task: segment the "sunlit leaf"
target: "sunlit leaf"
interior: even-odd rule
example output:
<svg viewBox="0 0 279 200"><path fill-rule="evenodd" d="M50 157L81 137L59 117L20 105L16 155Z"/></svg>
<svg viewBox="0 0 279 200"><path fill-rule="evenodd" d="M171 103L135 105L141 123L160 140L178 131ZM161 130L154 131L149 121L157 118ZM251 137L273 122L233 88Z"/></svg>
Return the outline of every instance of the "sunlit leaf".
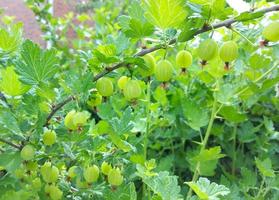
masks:
<svg viewBox="0 0 279 200"><path fill-rule="evenodd" d="M275 174L273 169L272 168L272 164L270 159L268 158L267 158L264 160L263 161L257 158L255 159L256 165L257 167L263 176L270 177L275 177Z"/></svg>
<svg viewBox="0 0 279 200"><path fill-rule="evenodd" d="M12 67L8 67L5 69L1 70L1 74L0 79L1 77L0 84L0 89L5 93L8 95L15 96L21 95L25 93L25 92L30 88L26 86L22 84L22 83L19 79L18 73L17 75Z"/></svg>
<svg viewBox="0 0 279 200"><path fill-rule="evenodd" d="M137 199L137 195L135 187L136 186L132 183L127 184L129 185L123 184L114 191L112 193L110 189L105 193L105 199L108 200L135 200Z"/></svg>
<svg viewBox="0 0 279 200"><path fill-rule="evenodd" d="M16 70L19 74L22 81L27 84L31 85L35 85L49 80L50 79L51 79L58 69L58 60L56 56L56 51L52 49L50 50L42 50L38 45L34 43L29 40L28 40L26 41L25 41L22 47L22 51L21 53L22 59L17 61L16 66Z"/></svg>
<svg viewBox="0 0 279 200"><path fill-rule="evenodd" d="M153 25L163 29L170 28L174 28L180 25L185 19L187 15L187 11L184 9L183 0L144 0L144 5L146 9L145 17Z"/></svg>
<svg viewBox="0 0 279 200"><path fill-rule="evenodd" d="M184 115L187 120L187 124L192 128L196 130L198 130L202 127L208 124L209 117L206 109L201 109L203 108L196 103L196 102L188 100L184 100L182 103Z"/></svg>
<svg viewBox="0 0 279 200"><path fill-rule="evenodd" d="M4 29L5 28L0 28L0 60L2 56L7 56L7 54L10 54L14 52L19 49L20 46L22 41L22 26L21 22L10 27L10 30Z"/></svg>
<svg viewBox="0 0 279 200"><path fill-rule="evenodd" d="M213 147L209 149L204 149L206 150L201 151L199 155L195 157L195 160L200 162L212 160L217 160L224 157L226 155L222 154L221 155L221 150L220 146L215 146L217 147Z"/></svg>
<svg viewBox="0 0 279 200"><path fill-rule="evenodd" d="M220 198L220 196L224 196L230 193L230 190L226 187L222 185L219 185L213 182L214 183L210 183L210 181L206 178L200 177L198 181L196 183L194 182L187 182L185 183L191 187L191 188L201 200L219 200Z"/></svg>
<svg viewBox="0 0 279 200"><path fill-rule="evenodd" d="M168 172L164 171L165 172L159 172L157 175L149 177L141 174L139 174L141 177L144 183L156 194L162 198L162 200L176 200L180 198L180 187L178 186L177 177L175 176L170 176Z"/></svg>

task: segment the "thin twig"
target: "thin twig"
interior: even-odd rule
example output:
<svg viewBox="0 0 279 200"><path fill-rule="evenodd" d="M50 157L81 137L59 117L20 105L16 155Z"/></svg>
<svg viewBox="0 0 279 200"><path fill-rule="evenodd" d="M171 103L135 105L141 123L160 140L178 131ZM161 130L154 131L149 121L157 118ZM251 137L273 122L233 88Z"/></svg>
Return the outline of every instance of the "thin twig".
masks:
<svg viewBox="0 0 279 200"><path fill-rule="evenodd" d="M49 122L56 112L59 110L65 105L75 99L75 97L74 96L70 96L63 101L59 103L55 106L52 108L52 110L48 116L46 120L46 123L44 125L45 127L48 126Z"/></svg>
<svg viewBox="0 0 279 200"><path fill-rule="evenodd" d="M217 29L223 27L231 27L231 25L239 21L235 18L231 18L218 23L216 23L210 26L205 26L196 32L194 35L195 36L208 31ZM119 68L129 66L129 63L125 63L124 61L110 67L105 68L104 70L95 76L94 75L93 82L94 82L113 71ZM69 96L69 97L60 103L56 105L49 115L48 114L47 120L45 126L47 126L49 122L56 112L69 102L73 100L73 96ZM158 50L166 47L163 46L165 45L157 45L148 49L144 49L134 55L134 57L140 57ZM265 8L257 10L250 13L266 13L275 11L279 11L279 5L275 5L268 8ZM176 39L172 39L169 43L168 45L170 45L176 43L177 41Z"/></svg>
<svg viewBox="0 0 279 200"><path fill-rule="evenodd" d="M20 150L21 150L21 146L13 143L9 141L2 138L0 138L0 142L2 142L11 146Z"/></svg>

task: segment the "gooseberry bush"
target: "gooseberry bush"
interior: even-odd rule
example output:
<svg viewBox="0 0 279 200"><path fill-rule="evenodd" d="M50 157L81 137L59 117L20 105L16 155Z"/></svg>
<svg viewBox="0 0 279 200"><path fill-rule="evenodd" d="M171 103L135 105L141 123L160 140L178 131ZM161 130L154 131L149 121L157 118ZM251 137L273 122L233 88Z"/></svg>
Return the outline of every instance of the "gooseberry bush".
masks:
<svg viewBox="0 0 279 200"><path fill-rule="evenodd" d="M11 17L2 15L0 32L0 200L28 200L32 199L53 200L67 199L80 200L86 199L107 200L199 200L279 200L279 195L279 117L278 61L279 55L279 8L278 1L259 0L247 2L251 9L240 13L223 0L148 0L90 1L77 5L76 12L62 17L53 17L50 11L52 5L43 0L27 0L26 4L32 9L40 25L49 48L43 48L22 36L22 24L14 22ZM72 38L68 37L69 30L77 34Z"/></svg>

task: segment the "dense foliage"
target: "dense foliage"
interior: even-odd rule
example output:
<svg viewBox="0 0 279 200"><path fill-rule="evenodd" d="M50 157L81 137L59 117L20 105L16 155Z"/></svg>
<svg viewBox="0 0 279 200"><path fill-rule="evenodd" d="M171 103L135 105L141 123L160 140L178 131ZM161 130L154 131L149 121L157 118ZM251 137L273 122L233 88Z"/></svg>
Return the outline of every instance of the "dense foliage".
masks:
<svg viewBox="0 0 279 200"><path fill-rule="evenodd" d="M223 0L138 0L91 1L77 5L74 12L60 18L53 17L50 11L51 5L43 0L26 0L27 4L34 12L44 34L44 39L51 48L45 49L22 37L22 24L13 22L11 17L3 15L0 35L0 200L58 199L153 200L220 200L279 200L279 106L278 71L279 45L279 8L278 1L255 0L246 4L252 6L250 11L239 13ZM76 34L69 38L69 32Z"/></svg>

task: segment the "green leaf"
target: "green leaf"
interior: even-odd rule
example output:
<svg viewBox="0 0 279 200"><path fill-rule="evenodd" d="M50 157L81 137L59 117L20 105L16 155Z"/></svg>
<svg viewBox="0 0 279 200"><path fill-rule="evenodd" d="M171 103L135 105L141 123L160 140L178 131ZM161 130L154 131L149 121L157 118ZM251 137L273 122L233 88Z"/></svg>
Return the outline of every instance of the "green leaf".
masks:
<svg viewBox="0 0 279 200"><path fill-rule="evenodd" d="M171 28L175 28L179 26L185 19L187 15L187 13L185 9L184 8L184 1L182 0L144 0L144 5L146 9L145 16L148 21L152 24L162 29Z"/></svg>
<svg viewBox="0 0 279 200"><path fill-rule="evenodd" d="M219 102L226 105L230 105L232 104L235 97L234 97L236 92L236 88L230 83L226 83L221 85L218 91L217 91L215 96L218 101Z"/></svg>
<svg viewBox="0 0 279 200"><path fill-rule="evenodd" d="M209 160L207 161L203 161L199 163L199 174L202 176L213 176L215 175L215 171L217 167L218 161L219 160ZM196 159L199 154L200 150L198 149L199 150L189 151L188 151L186 159L190 166L190 170L193 172L195 172L198 161L196 161Z"/></svg>
<svg viewBox="0 0 279 200"><path fill-rule="evenodd" d="M211 1L213 2L211 8L210 7L211 11L211 17L217 19L223 20L227 19L228 16L232 14L233 9L228 7L226 7L226 1L224 0L214 0L216 1Z"/></svg>
<svg viewBox="0 0 279 200"><path fill-rule="evenodd" d="M254 187L256 184L257 180L257 176L255 176L255 172L252 171L248 169L243 167L242 169L241 167L241 174L242 178L241 183L244 187Z"/></svg>
<svg viewBox="0 0 279 200"><path fill-rule="evenodd" d="M17 135L21 134L21 131L18 124L17 120L14 115L14 114L7 110L2 109L1 111L0 109L0 133L2 134L9 133L13 135Z"/></svg>
<svg viewBox="0 0 279 200"><path fill-rule="evenodd" d="M138 66L146 69L145 62L143 58L139 57L135 57L131 56L133 57L126 57L124 60L125 64L131 64L138 65Z"/></svg>
<svg viewBox="0 0 279 200"><path fill-rule="evenodd" d="M234 18L238 21L246 21L258 18L263 16L265 14L262 12L252 12L246 11L248 12L244 12L239 15L240 16L238 16Z"/></svg>
<svg viewBox="0 0 279 200"><path fill-rule="evenodd" d="M220 196L224 196L230 193L230 190L226 187L223 185L219 185L213 182L214 183L210 183L210 181L206 178L200 177L198 181L196 183L194 182L186 182L187 186L188 184L191 188L201 200L219 200L220 198Z"/></svg>
<svg viewBox="0 0 279 200"><path fill-rule="evenodd" d="M170 177L169 172L163 171L165 172L160 172L154 176L146 176L143 174L142 173L138 173L139 177L140 175L142 179L145 184L156 194L162 198L162 200L176 200L180 198L180 186L178 185L177 178L176 176L171 176Z"/></svg>
<svg viewBox="0 0 279 200"><path fill-rule="evenodd" d="M199 78L201 80L206 83L211 83L215 80L213 76L208 72L203 70L204 71L200 71L197 75Z"/></svg>
<svg viewBox="0 0 279 200"><path fill-rule="evenodd" d="M161 158L159 163L156 169L156 171L171 171L171 170L174 165L174 155L170 155L170 156L163 157Z"/></svg>
<svg viewBox="0 0 279 200"><path fill-rule="evenodd" d="M238 132L238 138L241 142L246 143L252 142L256 140L256 135L255 133L260 129L258 128L253 126L253 124L249 121L245 121L247 122L242 123Z"/></svg>
<svg viewBox="0 0 279 200"><path fill-rule="evenodd" d="M153 95L155 100L159 102L162 106L165 106L168 102L168 100L166 94L166 90L164 89L160 86L158 86L154 92L154 94Z"/></svg>
<svg viewBox="0 0 279 200"><path fill-rule="evenodd" d="M227 18L228 16L232 14L232 8L228 7L226 7L226 1L224 0L209 0L211 1L205 0L190 0L190 2L197 4L202 5L202 10L201 14L202 14L204 18L219 19L223 20Z"/></svg>
<svg viewBox="0 0 279 200"><path fill-rule="evenodd" d="M187 99L189 100L183 100L182 104L183 110L184 115L187 120L187 122L186 122L189 126L195 130L199 130L201 127L206 126L209 120L209 117L206 109L204 109L194 101Z"/></svg>
<svg viewBox="0 0 279 200"><path fill-rule="evenodd" d="M119 33L117 36L118 37L114 37L110 35L109 37L108 35L108 42L114 45L115 46L117 46L116 53L116 55L118 55L122 53L127 49L129 48L130 44L130 39L127 37L126 37L124 33L120 32Z"/></svg>
<svg viewBox="0 0 279 200"><path fill-rule="evenodd" d="M121 118L120 119L116 118L109 120L114 131L115 132L119 135L125 134L126 133L133 129L134 126L132 122L132 111L130 107L128 107L124 112Z"/></svg>
<svg viewBox="0 0 279 200"><path fill-rule="evenodd" d="M213 1L203 0L188 0L191 2L197 4L206 5L207 4L211 4L209 3Z"/></svg>
<svg viewBox="0 0 279 200"><path fill-rule="evenodd" d="M262 161L257 158L256 157L255 162L257 167L263 176L268 177L275 177L275 174L273 169L272 168L272 164L270 158L266 158L266 159Z"/></svg>
<svg viewBox="0 0 279 200"><path fill-rule="evenodd" d="M121 27L123 32L125 33L126 31L131 30L130 25L130 23L131 17L124 15L122 15L118 17L118 22L120 26Z"/></svg>
<svg viewBox="0 0 279 200"><path fill-rule="evenodd" d="M58 69L58 60L56 57L56 52L54 49L48 50L43 50L36 44L29 40L26 40L23 45L22 47L22 51L21 53L22 59L17 61L16 64L16 70L19 74L21 76L21 80L25 83L31 85L35 85L40 83L41 82L45 82L52 78L55 74Z"/></svg>
<svg viewBox="0 0 279 200"><path fill-rule="evenodd" d="M93 74L90 72L88 72L84 74L77 74L75 70L71 71L71 74L69 73L66 80L68 88L69 87L71 87L72 91L73 91L76 93L86 94L88 91L88 90L92 89L94 85L93 84L92 80Z"/></svg>
<svg viewBox="0 0 279 200"><path fill-rule="evenodd" d="M224 69L224 62L220 59L219 58L217 55L213 60L210 60L204 70L208 72L212 77L219 79L225 75L226 73L226 71Z"/></svg>
<svg viewBox="0 0 279 200"><path fill-rule="evenodd" d="M0 166L3 166L7 171L12 172L16 170L20 165L22 160L21 161L20 153L18 152L14 152L16 153L1 153L0 156Z"/></svg>
<svg viewBox="0 0 279 200"><path fill-rule="evenodd" d="M188 18L187 18L186 22L183 24L181 33L180 34L178 38L179 43L180 42L184 42L189 40L193 38L195 34L204 24L204 19L199 16L192 16Z"/></svg>
<svg viewBox="0 0 279 200"><path fill-rule="evenodd" d="M136 19L130 18L126 16L120 16L119 18L119 22L122 29L126 36L133 38L140 38L151 35L154 31L154 27L149 23L147 22L143 23Z"/></svg>
<svg viewBox="0 0 279 200"><path fill-rule="evenodd" d="M251 67L251 68L255 69L259 69L270 66L271 60L263 55L261 55L256 53L252 55L249 59L249 63Z"/></svg>
<svg viewBox="0 0 279 200"><path fill-rule="evenodd" d="M243 113L240 113L237 109L236 107L230 106L226 106L222 107L222 108L219 113L220 114L227 120L235 123L239 123L244 121L247 120L247 116Z"/></svg>
<svg viewBox="0 0 279 200"><path fill-rule="evenodd" d="M279 80L279 76L278 76L274 78L270 78L263 81L261 87L259 91L256 92L260 93L264 93L266 90L270 90L274 88L272 87L277 84L278 84Z"/></svg>
<svg viewBox="0 0 279 200"><path fill-rule="evenodd" d="M120 136L115 133L111 132L109 132L109 137L113 144L125 152L130 152L128 151L132 150L132 146L127 142L121 139Z"/></svg>
<svg viewBox="0 0 279 200"><path fill-rule="evenodd" d="M95 57L96 57L99 62L107 64L115 63L119 61L119 58L115 55L116 49L114 45L102 45L98 47L99 48L93 50L93 53Z"/></svg>
<svg viewBox="0 0 279 200"><path fill-rule="evenodd" d="M137 196L134 184L133 183L129 183L128 185L123 184L119 187L117 187L117 189L113 191L112 192L110 188L105 194L105 199L108 200L136 200L137 198Z"/></svg>
<svg viewBox="0 0 279 200"><path fill-rule="evenodd" d="M130 161L134 163L144 165L145 159L143 154L134 154L130 156Z"/></svg>
<svg viewBox="0 0 279 200"><path fill-rule="evenodd" d="M223 154L221 154L221 147L219 146L215 146L217 147L213 147L209 149L206 149L200 152L200 154L194 158L196 161L201 162L213 160L217 160L226 156Z"/></svg>
<svg viewBox="0 0 279 200"><path fill-rule="evenodd" d="M129 16L120 16L118 19L120 25L123 31L128 37L135 38L140 38L151 35L154 31L154 29L153 25L148 22L144 17L144 12L142 8L139 3L140 2L134 1L133 1L131 5L128 9L129 12Z"/></svg>
<svg viewBox="0 0 279 200"><path fill-rule="evenodd" d="M103 103L97 106L97 108L99 112L97 113L99 117L100 115L100 117L105 120L109 120L113 118L115 116L115 112L113 112L113 108L111 104L108 102L104 102L106 103Z"/></svg>
<svg viewBox="0 0 279 200"><path fill-rule="evenodd" d="M111 128L107 121L102 120L100 121L94 126L93 127L90 131L93 135L100 135L105 134L111 132Z"/></svg>
<svg viewBox="0 0 279 200"><path fill-rule="evenodd" d="M3 29L5 28L0 28L0 60L2 56L5 56L14 52L20 47L22 40L22 24L20 23L14 24L16 25L11 26L9 30Z"/></svg>
<svg viewBox="0 0 279 200"><path fill-rule="evenodd" d="M145 22L146 20L144 16L144 11L142 7L139 2L140 1L134 0L133 0L128 9L128 13L131 18L137 19L141 21L141 22Z"/></svg>
<svg viewBox="0 0 279 200"><path fill-rule="evenodd" d="M5 192L0 198L0 200L29 200L33 198L35 196L31 196L34 195L30 192L22 189L21 190L15 191L12 190L6 191Z"/></svg>
<svg viewBox="0 0 279 200"><path fill-rule="evenodd" d="M0 80L0 89L5 93L11 96L16 96L24 94L29 88L21 83L19 79L19 77L15 72L13 68L14 67L8 67L5 69L1 70L1 76L2 80Z"/></svg>
<svg viewBox="0 0 279 200"><path fill-rule="evenodd" d="M264 116L264 122L265 128L266 128L268 132L273 133L275 130L274 124L272 120Z"/></svg>
<svg viewBox="0 0 279 200"><path fill-rule="evenodd" d="M200 175L205 176L214 176L216 174L216 170L218 162L218 160L211 160L209 161L204 161L200 163L200 169L199 167L200 173ZM190 169L194 172L195 167L197 163L197 162L192 163L195 165Z"/></svg>

